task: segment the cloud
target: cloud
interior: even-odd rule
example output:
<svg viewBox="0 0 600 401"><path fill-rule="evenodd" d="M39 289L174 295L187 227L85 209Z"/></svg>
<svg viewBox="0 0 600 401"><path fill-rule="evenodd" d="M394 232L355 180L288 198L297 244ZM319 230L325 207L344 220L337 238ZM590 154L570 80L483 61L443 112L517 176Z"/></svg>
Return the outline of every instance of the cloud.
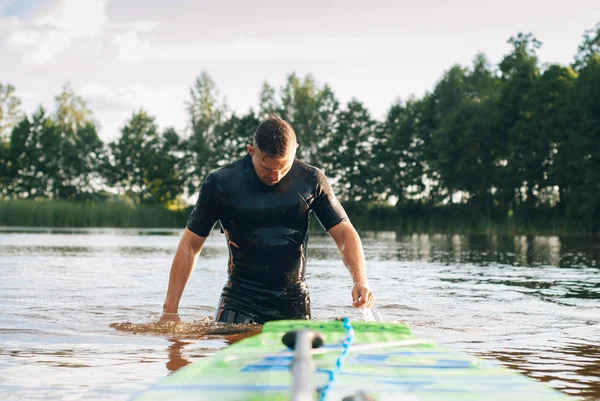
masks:
<svg viewBox="0 0 600 401"><path fill-rule="evenodd" d="M58 3L58 6L47 14L39 17L35 23L42 26L46 25L52 27L60 29L72 38L83 37L83 36L92 37L96 35L102 27L106 25L108 21L106 10L106 3L102 0L63 0Z"/></svg>
<svg viewBox="0 0 600 401"><path fill-rule="evenodd" d="M173 126L180 130L185 127L187 117L184 104L181 96L187 93L187 88L183 86L160 86L152 87L141 85L117 86L109 86L98 83L93 83L85 86L78 92L88 104L102 125L100 133L105 140L112 140L118 136L121 128L131 116L133 112L142 108L155 118L161 124L161 128L168 126Z"/></svg>
<svg viewBox="0 0 600 401"><path fill-rule="evenodd" d="M173 21L163 18L161 24L155 20L125 20L118 18L118 14L108 14L107 7L111 0L51 0L45 3L38 3L0 18L0 38L4 38L10 49L17 51L25 63L40 65L55 62L58 56L78 40L100 37L101 42L107 41L113 44L117 61L123 64L136 64L148 60L184 60L189 61L221 60L328 59L371 56L387 52L391 44L397 44L396 38L385 37L385 45L380 38L367 38L342 36L325 38L315 36L289 41L282 39L263 39L236 35L223 37L217 41L206 41L202 43L190 38L169 43L169 32L178 30ZM201 36L213 31L213 27L209 24L199 30Z"/></svg>
<svg viewBox="0 0 600 401"><path fill-rule="evenodd" d="M135 21L137 22L115 23L111 24L111 27L115 33L111 43L116 45L118 52L117 56L119 61L126 64L135 64L146 58L150 50L150 43L140 40L140 33L146 33L156 30L160 24L156 21Z"/></svg>
<svg viewBox="0 0 600 401"><path fill-rule="evenodd" d="M385 54L391 46L412 46L406 38L389 37L383 38L339 38L311 39L281 42L276 40L271 41L249 40L234 40L228 43L216 45L177 44L168 45L152 44L143 40L134 32L116 36L114 42L119 50L119 60L124 63L136 63L146 59L187 60L224 60L239 59L258 60L289 59L337 59L345 57L364 57Z"/></svg>
<svg viewBox="0 0 600 401"><path fill-rule="evenodd" d="M161 24L157 21L147 20L149 21L136 21L115 23L111 23L110 26L115 30L121 30L137 32L148 32L156 30L159 26Z"/></svg>
<svg viewBox="0 0 600 401"><path fill-rule="evenodd" d="M155 105L160 107L165 101L169 101L179 97L183 93L187 93L187 87L165 86L150 87L142 85L131 85L123 87L115 86L108 86L98 83L93 83L84 86L79 92L84 99L88 101L101 101L106 104L111 104L118 108L126 107L132 110L146 104Z"/></svg>
<svg viewBox="0 0 600 401"><path fill-rule="evenodd" d="M36 64L45 64L55 61L57 56L65 50L75 39L95 37L107 25L108 21L106 10L106 4L104 0L58 0L51 4L51 7L41 9L30 18L15 16L0 18L0 31L5 38L8 48L19 51L25 63Z"/></svg>
<svg viewBox="0 0 600 401"><path fill-rule="evenodd" d="M118 60L123 63L130 64L138 63L139 62L148 56L150 49L150 43L141 41L138 34L135 30L129 30L128 32L115 35L113 42L118 47Z"/></svg>
<svg viewBox="0 0 600 401"><path fill-rule="evenodd" d="M97 83L93 83L85 86L83 88L80 92L81 96L85 98L113 98L116 94L113 90L107 87Z"/></svg>

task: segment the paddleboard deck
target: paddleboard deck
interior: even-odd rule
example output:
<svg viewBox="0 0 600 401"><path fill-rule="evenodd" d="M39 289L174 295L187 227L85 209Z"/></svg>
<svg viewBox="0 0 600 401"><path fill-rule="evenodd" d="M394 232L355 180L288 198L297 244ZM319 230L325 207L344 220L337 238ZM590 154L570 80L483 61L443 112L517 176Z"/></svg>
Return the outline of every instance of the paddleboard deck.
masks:
<svg viewBox="0 0 600 401"><path fill-rule="evenodd" d="M306 329L321 333L324 338L324 345L314 351L312 358L315 365L312 380L315 386L314 399L340 400L459 401L481 400L490 401L526 400L563 401L574 400L570 396L503 366L495 361L480 359L454 349L421 339L413 335L407 325L351 321L352 331L345 328L342 321L313 321L287 320L266 323L260 334L242 340L176 372L136 398L135 401L194 400L251 401L281 401L290 399L292 384L290 368L294 355L281 341L286 332ZM348 345L351 339L351 344L343 356L344 344Z"/></svg>

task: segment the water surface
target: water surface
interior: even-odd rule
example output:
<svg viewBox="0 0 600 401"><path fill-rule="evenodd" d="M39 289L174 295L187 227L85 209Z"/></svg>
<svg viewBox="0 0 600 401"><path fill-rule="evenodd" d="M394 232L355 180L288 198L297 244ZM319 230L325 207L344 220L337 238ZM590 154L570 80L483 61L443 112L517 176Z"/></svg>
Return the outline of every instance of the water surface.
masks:
<svg viewBox="0 0 600 401"><path fill-rule="evenodd" d="M119 330L126 323L135 328L149 328L159 318L171 263L181 230L77 229L73 230L0 228L0 399L128 400L174 371L245 336L240 332L227 337L221 333L205 336L226 276L227 252L224 237L217 231L210 236L181 302L180 313L188 326L180 331L138 330L136 334ZM600 400L600 242L589 238L399 235L393 232L363 232L363 238L370 279L377 298L376 306L386 321L408 322L417 334L487 358L495 358L510 367L584 400ZM314 319L328 319L343 316L363 320L363 313L351 307L351 281L332 239L325 234L312 234L309 242L307 279L311 293Z"/></svg>

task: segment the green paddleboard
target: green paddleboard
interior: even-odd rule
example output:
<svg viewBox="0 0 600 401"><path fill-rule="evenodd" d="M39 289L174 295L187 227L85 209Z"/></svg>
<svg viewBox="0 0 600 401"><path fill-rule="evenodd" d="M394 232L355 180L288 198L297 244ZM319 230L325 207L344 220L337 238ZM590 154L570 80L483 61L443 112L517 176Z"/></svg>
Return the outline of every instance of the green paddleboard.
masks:
<svg viewBox="0 0 600 401"><path fill-rule="evenodd" d="M341 321L313 321L287 320L266 323L260 334L242 340L174 373L135 399L139 401L189 400L256 401L290 400L293 380L290 369L295 353L282 343L282 336L289 331L307 329L321 333L325 344L313 351L312 360L315 366L311 376L315 400L377 400L420 401L482 400L573 401L572 397L524 375L501 366L498 362L480 359L456 350L418 338L403 324L350 321L351 329Z"/></svg>

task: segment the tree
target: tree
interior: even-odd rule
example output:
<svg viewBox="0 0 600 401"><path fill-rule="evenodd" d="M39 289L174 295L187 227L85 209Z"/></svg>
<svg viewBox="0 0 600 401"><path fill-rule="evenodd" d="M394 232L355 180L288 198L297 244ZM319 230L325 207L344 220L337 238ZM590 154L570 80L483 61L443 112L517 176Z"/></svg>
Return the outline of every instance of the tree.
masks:
<svg viewBox="0 0 600 401"><path fill-rule="evenodd" d="M514 172L532 193L527 198L530 215L539 203L546 203L550 205L558 201L557 197L561 192L556 193L552 187L556 185L569 186L568 182L559 176L568 173L569 168L560 161L566 149L564 144L570 141L569 135L572 116L577 114L568 103L567 95L575 80L575 74L571 68L567 68L557 65L551 65L535 80L528 94L522 102L522 113L513 130L516 134L517 143L511 145L511 149L519 152L515 155L519 160L514 162L515 168ZM557 155L560 150L561 154Z"/></svg>
<svg viewBox="0 0 600 401"><path fill-rule="evenodd" d="M149 172L147 180L150 194L149 198L144 200L148 203L161 204L167 204L176 200L182 195L184 182L181 172L183 171L182 160L182 141L174 128L170 127L165 130L159 139L160 145L157 152L154 156L154 165Z"/></svg>
<svg viewBox="0 0 600 401"><path fill-rule="evenodd" d="M215 149L218 135L217 131L220 124L224 121L227 110L226 104L220 102L220 96L215 83L207 72L203 72L196 79L190 90L190 99L186 104L189 118L188 125L190 132L186 147L187 150L184 161L187 166L184 176L189 194L197 193L200 185L208 173L217 167L221 156Z"/></svg>
<svg viewBox="0 0 600 401"><path fill-rule="evenodd" d="M259 117L261 121L270 117L271 113L279 111L281 107L276 98L275 88L271 86L266 82L264 82L261 89L259 97Z"/></svg>
<svg viewBox="0 0 600 401"><path fill-rule="evenodd" d="M575 60L573 64L574 71L579 71L585 67L594 57L600 55L600 22L594 28L589 30L585 31L584 36L584 40L579 46L577 55L575 56Z"/></svg>
<svg viewBox="0 0 600 401"><path fill-rule="evenodd" d="M7 171L8 187L5 195L28 198L45 197L52 197L58 181L60 181L60 166L56 157L59 151L59 139L56 124L41 106L30 118L25 117L12 130L8 155Z"/></svg>
<svg viewBox="0 0 600 401"><path fill-rule="evenodd" d="M67 83L60 94L56 98L56 108L55 117L58 140L58 152L49 156L56 158L58 165L58 176L53 189L53 195L59 199L87 199L92 198L102 185L99 169L104 157L104 145L97 133L96 124L90 111L85 101L73 91L71 85Z"/></svg>
<svg viewBox="0 0 600 401"><path fill-rule="evenodd" d="M377 140L374 145L374 166L383 178L377 191L385 198L395 197L399 203L421 194L425 189L424 177L425 171L425 156L422 148L423 142L419 136L421 105L417 99L410 99L403 104L399 101L391 107L381 128Z"/></svg>
<svg viewBox="0 0 600 401"><path fill-rule="evenodd" d="M14 86L7 84L5 85L0 83L0 196L7 193L9 163L8 157L10 141L10 132L22 117L22 114L19 108L21 101L16 95Z"/></svg>
<svg viewBox="0 0 600 401"><path fill-rule="evenodd" d="M230 118L219 125L216 129L216 135L214 149L216 153L219 157L216 166L221 167L232 162L239 159L247 154L246 144L252 144L253 134L260 122L251 109L247 114L239 117L234 113Z"/></svg>
<svg viewBox="0 0 600 401"><path fill-rule="evenodd" d="M293 74L288 76L286 84L280 91L280 101L275 103L281 105L277 111L282 118L290 122L296 133L298 142L300 146L298 150L298 157L308 163L319 165L322 161L322 154L321 149L326 145L328 134L333 130L336 123L335 116L339 108L339 103L330 87L326 85L321 87L311 74L302 79Z"/></svg>
<svg viewBox="0 0 600 401"><path fill-rule="evenodd" d="M529 208L535 205L536 199L534 192L535 184L524 180L522 173L526 167L530 146L534 139L530 138L530 132L524 129L523 120L528 118L530 111L526 109L526 100L530 93L539 74L538 60L536 52L542 44L531 34L518 33L517 37L511 37L508 42L513 46L512 52L505 56L499 65L501 73L501 88L499 108L500 117L499 132L503 137L500 143L506 144L506 148L501 151L505 154L504 167L501 171L501 180L498 185L500 196L503 202L522 204L526 201Z"/></svg>
<svg viewBox="0 0 600 401"><path fill-rule="evenodd" d="M369 112L362 103L356 100L352 100L347 104L346 108L339 113L337 130L331 133L331 137L325 149L324 161L328 167L327 173L331 178L333 188L342 201L366 205L371 200L376 197L375 189L375 182L380 176L373 168L372 155L373 145L376 135L377 123L371 117Z"/></svg>
<svg viewBox="0 0 600 401"><path fill-rule="evenodd" d="M0 142L4 143L8 142L12 128L14 127L23 116L21 111L19 108L21 104L20 98L16 95L14 86L7 84L5 85L0 83Z"/></svg>
<svg viewBox="0 0 600 401"><path fill-rule="evenodd" d="M592 57L580 71L578 76L574 83L569 100L575 107L578 117L574 124L575 129L567 142L568 165L574 173L568 195L566 208L569 216L582 219L593 229L597 229L600 221L600 177L598 173L600 169L600 144L598 140L600 136L600 109L598 105L600 101L600 54Z"/></svg>
<svg viewBox="0 0 600 401"><path fill-rule="evenodd" d="M479 54L475 57L471 70L457 65L452 67L437 84L431 96L435 112L433 121L429 118L429 129L419 135L426 163L435 174L427 174L438 181L436 191L443 196L443 201L453 202L453 195L458 193L462 195L462 200L474 204L483 215L490 216L493 202L492 196L496 176L500 145L498 131L498 112L499 83L484 54ZM417 127L424 124L420 122Z"/></svg>
<svg viewBox="0 0 600 401"><path fill-rule="evenodd" d="M177 168L179 164L178 151L180 147L180 140L176 132L172 129L167 129L163 135L159 134L155 119L143 110L139 110L133 114L121 131L121 135L117 141L110 144L111 153L107 176L108 182L139 204L164 204L177 198L182 193L183 180Z"/></svg>

